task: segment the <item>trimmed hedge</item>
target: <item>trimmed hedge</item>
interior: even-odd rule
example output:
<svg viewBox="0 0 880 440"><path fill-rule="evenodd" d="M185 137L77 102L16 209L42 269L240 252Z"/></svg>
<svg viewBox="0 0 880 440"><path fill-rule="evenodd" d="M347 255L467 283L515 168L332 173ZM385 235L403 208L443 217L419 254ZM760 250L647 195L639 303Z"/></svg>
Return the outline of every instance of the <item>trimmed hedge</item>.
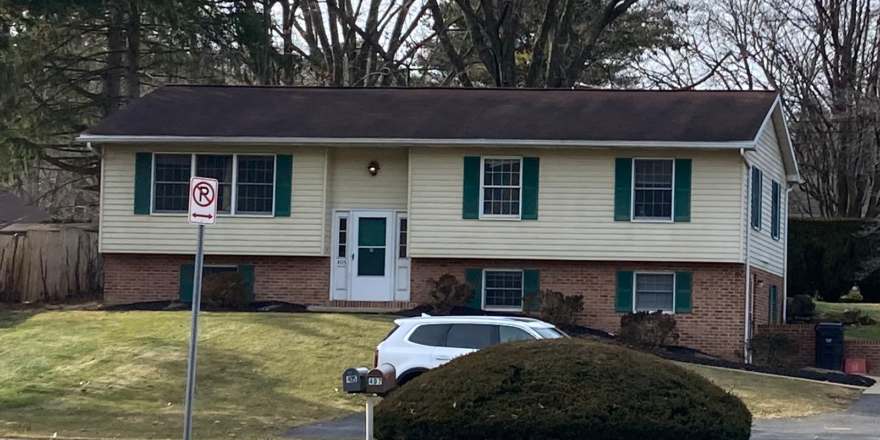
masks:
<svg viewBox="0 0 880 440"><path fill-rule="evenodd" d="M683 439L744 440L750 438L751 414L740 400L700 376L661 359L617 346L578 339L559 339L500 344L456 359L413 380L379 404L375 415L376 437L385 440L484 440L488 439L629 440L674 440Z"/></svg>

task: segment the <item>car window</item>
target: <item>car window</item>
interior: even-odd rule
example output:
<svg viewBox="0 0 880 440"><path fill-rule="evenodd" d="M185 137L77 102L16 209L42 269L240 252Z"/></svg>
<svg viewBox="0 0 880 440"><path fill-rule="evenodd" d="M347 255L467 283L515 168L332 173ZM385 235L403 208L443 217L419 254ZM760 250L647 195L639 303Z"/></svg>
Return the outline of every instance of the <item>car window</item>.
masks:
<svg viewBox="0 0 880 440"><path fill-rule="evenodd" d="M568 338L569 336L559 330L555 328L534 328L535 331L545 339L551 339Z"/></svg>
<svg viewBox="0 0 880 440"><path fill-rule="evenodd" d="M481 349L498 342L498 325L468 324L453 324L450 329L447 336L447 347L471 349Z"/></svg>
<svg viewBox="0 0 880 440"><path fill-rule="evenodd" d="M447 336L450 326L449 324L435 324L433 325L424 325L417 327L409 337L410 342L422 345L431 346L445 346Z"/></svg>
<svg viewBox="0 0 880 440"><path fill-rule="evenodd" d="M525 331L519 328L509 326L501 325L499 331L499 339L501 343L520 340L529 340L536 339L532 335Z"/></svg>

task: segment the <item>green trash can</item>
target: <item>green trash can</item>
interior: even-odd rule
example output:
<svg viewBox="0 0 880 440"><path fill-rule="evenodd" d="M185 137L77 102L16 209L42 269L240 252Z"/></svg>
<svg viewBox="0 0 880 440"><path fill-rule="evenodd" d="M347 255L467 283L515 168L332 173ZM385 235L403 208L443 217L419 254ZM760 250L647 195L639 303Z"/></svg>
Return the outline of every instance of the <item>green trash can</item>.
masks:
<svg viewBox="0 0 880 440"><path fill-rule="evenodd" d="M830 322L823 322L816 325L816 367L824 369L839 371L843 370L844 350L844 329L842 323Z"/></svg>

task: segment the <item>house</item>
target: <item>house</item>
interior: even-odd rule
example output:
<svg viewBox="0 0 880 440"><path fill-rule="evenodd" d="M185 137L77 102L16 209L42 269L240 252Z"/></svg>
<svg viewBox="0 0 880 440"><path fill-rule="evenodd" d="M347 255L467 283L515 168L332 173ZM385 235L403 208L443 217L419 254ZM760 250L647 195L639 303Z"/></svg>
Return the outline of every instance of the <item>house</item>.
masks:
<svg viewBox="0 0 880 440"><path fill-rule="evenodd" d="M740 352L757 324L782 321L784 314L788 189L800 179L777 92L457 89L357 89L285 87L167 86L133 103L79 136L103 155L99 241L105 262L105 301L115 303L189 298L197 230L186 222L188 181L195 175L219 179L220 217L205 233L207 271L240 271L252 286L254 299L340 307L408 307L427 297L427 279L450 273L475 285L478 294L472 306L488 310L520 310L523 295L545 288L586 297L582 324L615 332L622 313L638 310L663 310L676 315L683 344L728 357Z"/></svg>

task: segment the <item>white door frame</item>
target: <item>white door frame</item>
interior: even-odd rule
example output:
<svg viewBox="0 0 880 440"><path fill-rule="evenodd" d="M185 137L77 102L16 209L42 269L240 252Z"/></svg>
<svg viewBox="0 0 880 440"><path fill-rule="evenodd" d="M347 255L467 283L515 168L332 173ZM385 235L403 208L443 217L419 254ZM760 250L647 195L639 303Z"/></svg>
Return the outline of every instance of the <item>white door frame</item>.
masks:
<svg viewBox="0 0 880 440"><path fill-rule="evenodd" d="M330 300L348 300L350 291L350 231L351 227L350 220L350 212L347 210L333 210L332 215L330 261L331 267L330 274L331 278L330 283ZM340 219L345 219L346 226L344 236L341 237Z"/></svg>
<svg viewBox="0 0 880 440"><path fill-rule="evenodd" d="M410 297L411 273L410 269L411 267L409 254L410 244L410 228L407 212L397 212L395 218L394 235L395 256L394 279L394 301L409 301ZM402 232L402 221L406 221L406 228ZM401 244L403 237L405 242Z"/></svg>

